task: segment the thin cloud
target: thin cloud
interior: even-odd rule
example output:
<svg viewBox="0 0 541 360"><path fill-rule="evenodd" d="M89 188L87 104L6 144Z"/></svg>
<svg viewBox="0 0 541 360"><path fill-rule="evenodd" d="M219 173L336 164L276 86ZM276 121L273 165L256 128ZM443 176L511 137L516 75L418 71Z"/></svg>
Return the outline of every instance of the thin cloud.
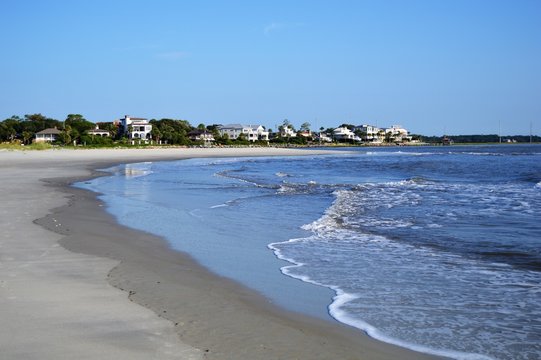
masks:
<svg viewBox="0 0 541 360"><path fill-rule="evenodd" d="M167 60L178 60L183 59L189 57L190 54L186 52L178 51L174 51L170 52L165 52L156 54L155 57L160 59Z"/></svg>
<svg viewBox="0 0 541 360"><path fill-rule="evenodd" d="M285 30L283 29L295 28L304 26L304 23L286 23L272 22L272 23L266 26L265 26L263 31L266 36L268 36L272 33L278 31Z"/></svg>

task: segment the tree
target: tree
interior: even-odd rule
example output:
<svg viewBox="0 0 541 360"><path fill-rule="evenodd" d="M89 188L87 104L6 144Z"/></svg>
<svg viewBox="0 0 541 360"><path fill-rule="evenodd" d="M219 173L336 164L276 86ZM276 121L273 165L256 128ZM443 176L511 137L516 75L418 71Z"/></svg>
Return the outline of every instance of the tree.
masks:
<svg viewBox="0 0 541 360"><path fill-rule="evenodd" d="M351 124L347 124L343 123L345 124L340 125L340 127L344 127L348 128L348 129L353 131L355 128L355 126Z"/></svg>
<svg viewBox="0 0 541 360"><path fill-rule="evenodd" d="M64 130L59 134L58 139L57 141L64 145L70 145L71 143L71 136L70 134L72 130L70 126L68 126L70 125L66 126Z"/></svg>
<svg viewBox="0 0 541 360"><path fill-rule="evenodd" d="M32 132L28 131L23 131L22 133L23 143L26 144L30 144L32 139L34 135Z"/></svg>
<svg viewBox="0 0 541 360"><path fill-rule="evenodd" d="M91 122L86 120L82 115L78 114L68 114L66 119L64 122L64 126L67 127L69 126L71 129L70 133L71 139L75 141L80 140L80 136L89 130L95 128L95 124Z"/></svg>
<svg viewBox="0 0 541 360"><path fill-rule="evenodd" d="M111 138L114 139L117 137L118 133L118 126L116 125L112 122L100 122L95 124L101 129L108 131Z"/></svg>
<svg viewBox="0 0 541 360"><path fill-rule="evenodd" d="M36 114L25 115L25 120L21 122L22 129L20 129L20 133L25 130L30 131L34 133L41 131L48 128L61 128L63 124L59 121L54 119L48 118L40 113Z"/></svg>
<svg viewBox="0 0 541 360"><path fill-rule="evenodd" d="M215 134L215 140L217 144L226 145L232 144L228 134L226 133L225 133L221 136L220 137L219 132L217 136Z"/></svg>
<svg viewBox="0 0 541 360"><path fill-rule="evenodd" d="M158 143L160 143L161 136L162 136L161 132L159 128L155 126L154 125L151 131L152 138Z"/></svg>
<svg viewBox="0 0 541 360"><path fill-rule="evenodd" d="M301 125L300 129L301 131L308 132L310 131L311 124L307 122L305 122Z"/></svg>
<svg viewBox="0 0 541 360"><path fill-rule="evenodd" d="M240 133L237 138L236 140L239 142L243 142L247 141L246 135L244 133Z"/></svg>
<svg viewBox="0 0 541 360"><path fill-rule="evenodd" d="M7 119L0 123L0 141L12 141L15 139L19 129L21 128L22 119L17 116L13 116Z"/></svg>
<svg viewBox="0 0 541 360"><path fill-rule="evenodd" d="M367 140L367 132L363 131L359 129L356 129L354 132L354 134L363 140Z"/></svg>

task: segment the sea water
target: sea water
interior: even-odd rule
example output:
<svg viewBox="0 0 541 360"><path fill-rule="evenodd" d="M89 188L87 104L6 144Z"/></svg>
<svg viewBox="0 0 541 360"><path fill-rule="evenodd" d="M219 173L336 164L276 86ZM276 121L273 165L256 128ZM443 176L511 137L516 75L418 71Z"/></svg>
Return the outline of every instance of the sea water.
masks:
<svg viewBox="0 0 541 360"><path fill-rule="evenodd" d="M122 224L164 236L174 249L187 252L210 270L244 284L262 293L272 302L287 309L346 323L378 339L420 351L460 359L541 359L541 145L501 145L497 146L398 148L353 148L336 155L324 156L206 159L124 165L109 169L113 176L98 178L80 186L100 192L110 211Z"/></svg>

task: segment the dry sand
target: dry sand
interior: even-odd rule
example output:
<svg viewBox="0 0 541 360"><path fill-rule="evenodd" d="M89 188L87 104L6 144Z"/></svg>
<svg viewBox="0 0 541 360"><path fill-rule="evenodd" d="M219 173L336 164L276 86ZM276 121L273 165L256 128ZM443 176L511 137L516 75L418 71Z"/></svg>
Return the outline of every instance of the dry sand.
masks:
<svg viewBox="0 0 541 360"><path fill-rule="evenodd" d="M0 359L320 359L422 359L430 357L376 341L349 327L288 312L270 305L262 296L233 282L210 273L186 255L170 250L163 239L118 225L103 209L103 205L93 193L68 186L71 182L98 175L94 169L124 162L152 161L200 157L285 155L307 154L306 150L248 148L244 149L185 149L0 151L0 235Z"/></svg>

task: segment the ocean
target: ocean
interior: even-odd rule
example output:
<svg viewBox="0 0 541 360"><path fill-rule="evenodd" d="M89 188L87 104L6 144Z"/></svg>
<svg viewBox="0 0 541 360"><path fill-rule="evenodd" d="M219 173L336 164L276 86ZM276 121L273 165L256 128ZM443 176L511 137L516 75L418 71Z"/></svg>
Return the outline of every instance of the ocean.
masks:
<svg viewBox="0 0 541 360"><path fill-rule="evenodd" d="M164 236L174 249L188 253L213 272L228 277L260 292L272 302L287 309L351 325L377 339L423 352L460 359L541 359L541 145L521 145L366 148L348 148L336 155L288 157L201 159L122 165L109 169L111 176L99 178L77 185L100 193L109 211L121 224Z"/></svg>

